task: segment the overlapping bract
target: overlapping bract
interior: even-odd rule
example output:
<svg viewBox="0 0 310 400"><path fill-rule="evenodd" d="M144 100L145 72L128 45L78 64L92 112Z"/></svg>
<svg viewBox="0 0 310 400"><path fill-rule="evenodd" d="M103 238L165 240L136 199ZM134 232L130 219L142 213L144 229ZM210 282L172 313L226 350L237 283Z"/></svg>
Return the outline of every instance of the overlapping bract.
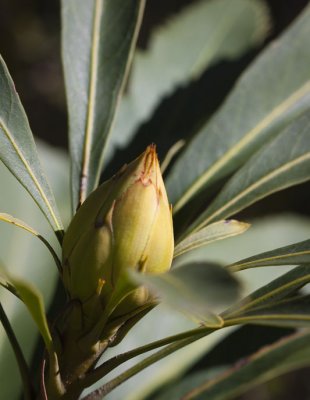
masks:
<svg viewBox="0 0 310 400"><path fill-rule="evenodd" d="M117 174L94 191L78 210L71 223L65 235L63 247L64 282L71 299L79 299L87 310L87 304L97 304L96 309L98 313L98 303L104 311L113 293L125 278L128 270L136 270L147 273L162 273L168 271L171 265L174 244L171 212L154 145L150 145L142 155L128 165L123 167ZM146 289L138 287L114 313L121 315L131 312L149 300L149 295Z"/></svg>

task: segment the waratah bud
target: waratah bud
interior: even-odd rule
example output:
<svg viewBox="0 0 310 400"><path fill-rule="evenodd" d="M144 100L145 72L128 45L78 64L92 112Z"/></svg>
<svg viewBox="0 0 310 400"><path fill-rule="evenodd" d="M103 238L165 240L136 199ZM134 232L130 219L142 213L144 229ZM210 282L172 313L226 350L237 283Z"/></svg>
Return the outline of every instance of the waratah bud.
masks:
<svg viewBox="0 0 310 400"><path fill-rule="evenodd" d="M171 212L154 145L150 145L143 154L127 166L123 167L115 176L103 184L89 196L76 213L64 237L63 248L64 283L71 298L80 300L82 304L98 302L103 311L126 271L130 269L156 274L166 272L171 266L174 244ZM118 315L129 312L147 301L148 294L145 288L138 288L132 296L127 299L127 303L121 305Z"/></svg>

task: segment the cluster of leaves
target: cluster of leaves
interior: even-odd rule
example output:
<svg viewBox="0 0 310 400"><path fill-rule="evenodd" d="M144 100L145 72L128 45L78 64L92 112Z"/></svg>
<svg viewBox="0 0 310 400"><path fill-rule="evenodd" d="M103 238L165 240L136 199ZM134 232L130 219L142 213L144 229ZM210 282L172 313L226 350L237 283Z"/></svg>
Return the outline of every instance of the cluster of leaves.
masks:
<svg viewBox="0 0 310 400"><path fill-rule="evenodd" d="M99 399L139 372L170 354L222 328L245 324L257 324L288 327L308 327L310 320L310 297L302 289L310 280L310 240L304 241L253 256L223 267L207 261L186 264L184 254L197 248L245 232L250 224L227 219L259 200L275 192L306 181L310 178L310 82L308 40L310 32L310 10L308 6L290 28L275 42L268 46L240 77L229 95L210 119L193 125L192 139L172 147L163 164L174 161L165 178L169 197L173 205L176 230L175 265L179 262L180 266L161 276L133 274L132 279L147 286L166 303L189 316L200 326L136 348L109 359L84 377L83 387L88 387L128 360L154 349L162 348L115 377L88 395L84 399ZM199 1L186 9L153 37L147 53L136 53L126 94L123 91L133 55L144 6L144 1L125 0L102 1L67 0L62 2L62 49L69 117L69 136L71 168L71 198L73 211L97 187L103 166L118 146L125 146L133 139L141 124L153 115L160 101L179 87L196 80L218 60L238 57L246 50L260 44L267 35L269 23L268 11L262 1L237 0L231 3L226 0ZM41 240L50 252L60 273L62 268L59 255L64 229L54 196L42 169L27 118L5 63L0 58L0 159L31 196L50 224L58 242L49 239L21 220L4 213L0 214L0 220L26 230ZM310 364L309 332L305 330L273 345L247 359L244 365L218 372L214 378L208 372L190 377L169 390L169 399L186 398L230 399L255 384L288 371ZM42 294L33 284L14 275L9 268L0 271L0 284L14 294L25 304L42 336L51 361L53 357L53 340L46 317ZM246 269L287 265L297 267L240 299L240 284L233 273ZM1 305L0 317L18 360L27 399L34 398L27 365L5 312ZM213 199L207 206L205 193L212 193Z"/></svg>

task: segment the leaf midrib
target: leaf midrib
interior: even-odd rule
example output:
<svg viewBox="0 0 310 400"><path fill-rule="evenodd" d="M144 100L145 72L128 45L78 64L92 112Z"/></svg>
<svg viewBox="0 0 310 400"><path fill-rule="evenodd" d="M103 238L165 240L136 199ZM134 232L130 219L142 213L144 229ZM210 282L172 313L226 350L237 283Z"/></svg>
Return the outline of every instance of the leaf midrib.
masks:
<svg viewBox="0 0 310 400"><path fill-rule="evenodd" d="M310 91L310 82L309 80L290 96L277 106L249 131L242 138L236 145L232 147L217 161L198 178L187 190L174 206L173 210L176 212L183 207L186 202L209 180L226 164L238 154L265 129L274 121L282 115L301 98Z"/></svg>
<svg viewBox="0 0 310 400"><path fill-rule="evenodd" d="M269 173L261 178L241 192L235 197L220 208L212 214L200 224L194 228L194 232L200 229L206 225L215 217L233 205L237 202L243 197L250 193L251 191L255 190L265 183L273 179L279 175L293 167L310 159L310 152L308 152L299 157L294 159ZM263 195L264 196L273 192L273 190ZM251 203L247 204L250 205Z"/></svg>
<svg viewBox="0 0 310 400"><path fill-rule="evenodd" d="M80 180L79 201L80 205L85 200L87 191L88 182L88 173L89 169L93 130L95 117L95 102L97 90L98 70L98 65L100 30L100 23L103 11L103 0L96 0L93 16L94 22L91 44L91 49L89 73L90 77L89 84L89 88L87 112L87 116L83 148L82 164Z"/></svg>
<svg viewBox="0 0 310 400"><path fill-rule="evenodd" d="M238 318L225 320L230 324L239 324L247 322L247 321L250 322L254 320L256 321L271 320L287 320L306 321L310 321L310 317L305 314L265 314L267 315L262 314L260 315L239 316Z"/></svg>
<svg viewBox="0 0 310 400"><path fill-rule="evenodd" d="M20 159L33 182L40 194L43 200L46 205L53 220L57 229L57 230L61 231L63 229L57 218L49 201L44 191L35 175L32 170L29 164L20 150L17 144L14 139L10 133L8 128L2 119L0 117L0 127L13 147L17 155Z"/></svg>
<svg viewBox="0 0 310 400"><path fill-rule="evenodd" d="M310 254L310 250L305 250L303 251L302 251L290 253L274 256L262 258L244 263L235 264L231 265L228 269L236 271L237 271L241 270L239 268L245 267L249 266L250 267L257 264L264 263L269 262L267 261L279 260L293 257L305 255L309 255Z"/></svg>
<svg viewBox="0 0 310 400"><path fill-rule="evenodd" d="M261 296L250 301L243 306L234 311L230 314L228 314L228 318L229 318L234 315L239 315L241 311L242 312L247 312L245 311L250 310L257 305L258 305L278 294L279 294L285 290L303 283L306 283L310 281L310 273L299 278L295 279L292 281L282 285L281 286L266 293Z"/></svg>
<svg viewBox="0 0 310 400"><path fill-rule="evenodd" d="M237 228L228 232L230 233L224 232L219 233L216 235L211 235L207 238L206 236L199 238L198 237L195 241L195 237L201 231L194 232L188 236L175 246L174 257L175 258L188 251L204 245L204 246L211 243L215 241L222 240L234 236L241 234L248 229L249 225L241 222L233 225ZM188 242L192 237L194 237L190 242ZM182 242L187 242L186 243L182 245Z"/></svg>

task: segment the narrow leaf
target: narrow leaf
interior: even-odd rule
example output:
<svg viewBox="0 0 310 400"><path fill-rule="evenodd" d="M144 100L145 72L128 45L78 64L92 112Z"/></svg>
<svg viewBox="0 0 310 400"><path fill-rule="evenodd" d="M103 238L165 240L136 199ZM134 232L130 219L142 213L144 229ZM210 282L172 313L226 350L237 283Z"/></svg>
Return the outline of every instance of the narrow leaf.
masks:
<svg viewBox="0 0 310 400"><path fill-rule="evenodd" d="M229 271L234 272L252 268L266 266L285 265L310 264L310 240L305 241L300 242L287 246L283 247L256 255L237 262L226 267Z"/></svg>
<svg viewBox="0 0 310 400"><path fill-rule="evenodd" d="M248 323L255 324L276 326L297 328L298 327L310 327L310 296L297 296L296 298L286 299L265 305L252 309L249 311L241 314L234 318L229 318L225 320L225 324L229 326L232 325L238 325Z"/></svg>
<svg viewBox="0 0 310 400"><path fill-rule="evenodd" d="M178 379L165 386L163 389L159 388L159 393L152 395L152 400L181 400L183 395L205 383L207 381L217 377L222 372L226 371L228 366L216 366L206 370L202 370L195 373L191 373L187 374L180 379Z"/></svg>
<svg viewBox="0 0 310 400"><path fill-rule="evenodd" d="M259 45L267 35L270 23L268 10L264 2L255 0L237 0L230 2L223 0L200 1L191 3L163 25L154 31L146 50L137 52L134 58L128 90L121 103L119 112L110 142L114 148L124 146L134 135L139 125L149 117L163 97L167 96L179 86L185 85L197 78L209 67L220 59L229 59L237 57L250 48Z"/></svg>
<svg viewBox="0 0 310 400"><path fill-rule="evenodd" d="M310 109L292 123L272 141L268 143L243 166L228 182L220 193L207 209L192 225L189 230L197 230L213 221L228 217L243 209L257 201L275 192L289 187L305 181L310 178Z"/></svg>
<svg viewBox="0 0 310 400"><path fill-rule="evenodd" d="M69 122L70 132L69 136L72 167L71 183L73 204L74 210L97 185L102 167L104 149L127 73L135 44L144 4L144 0L62 0L62 51L69 112Z"/></svg>
<svg viewBox="0 0 310 400"><path fill-rule="evenodd" d="M29 234L21 234L19 228L8 229L5 223L0 223L0 257L4 265L10 266L9 273L21 279L30 280L40 291L44 297L45 308L49 306L54 295L59 277L57 270L53 266L53 262L43 246L33 241ZM31 222L31 226L42 231L46 229L46 224L39 209L31 197L25 194L24 189L14 178L4 166L0 164L0 179L3 189L0 196L1 208L8 208L14 216L20 215L27 216L27 221ZM37 146L40 159L49 181L52 185L54 193L62 215L70 216L70 204L68 204L68 156L58 148L58 149L38 143ZM9 292L0 288L0 296L18 338L26 359L31 361L33 350L37 346L38 337L38 330L21 302L17 301ZM0 351L1 355L0 370L0 376L17 376L18 372L16 363L11 353L9 342L4 334L0 335ZM11 380L1 380L1 396L5 399L18 399L22 389L19 380L12 385ZM57 242L49 234L46 238L53 241L53 246L57 246Z"/></svg>
<svg viewBox="0 0 310 400"><path fill-rule="evenodd" d="M163 160L160 165L161 173L164 174L164 173L174 157L175 157L178 152L182 149L185 144L185 140L181 139L171 146L170 148L167 152L164 159Z"/></svg>
<svg viewBox="0 0 310 400"><path fill-rule="evenodd" d="M197 264L188 264L166 273L165 274L153 275L134 273L133 278L138 282L148 287L151 292L155 296L172 307L184 313L196 321L210 327L220 327L222 324L221 318L215 314L217 308L228 304L239 296L240 287L238 282L222 268L217 265L211 264L195 263Z"/></svg>
<svg viewBox="0 0 310 400"><path fill-rule="evenodd" d="M310 71L308 67L310 62L310 50L308 44L310 32L310 5L290 28L275 42L270 44L266 49L243 74L221 108L214 116L201 130L188 146L174 166L167 180L167 186L169 197L173 204L175 213L201 190L227 176L237 169L252 154L264 143L277 133L279 129L309 107L310 95Z"/></svg>
<svg viewBox="0 0 310 400"><path fill-rule="evenodd" d="M43 299L41 293L30 283L18 278L14 277L6 272L1 267L0 272L0 285L4 287L11 286L17 294L20 299L25 305L37 326L44 340L47 349L50 351L52 347L52 339L50 331L48 325L45 312L44 307Z"/></svg>
<svg viewBox="0 0 310 400"><path fill-rule="evenodd" d="M0 213L0 221L6 222L23 229L36 237L44 243L44 244L50 252L53 257L53 258L60 273L61 273L62 269L61 263L55 251L51 245L46 238L45 238L35 230L24 222L19 219L15 218L8 214L4 213Z"/></svg>
<svg viewBox="0 0 310 400"><path fill-rule="evenodd" d="M25 400L32 400L35 395L34 389L32 383L30 372L28 366L21 348L16 337L9 320L2 306L0 301L0 320L6 333L12 347L18 366L23 384L24 396Z"/></svg>
<svg viewBox="0 0 310 400"><path fill-rule="evenodd" d="M301 334L295 334L280 340L274 344L265 347L231 368L218 375L213 379L209 379L208 372L206 372L206 382L182 396L182 400L200 399L217 400L231 400L257 385L270 380L285 373L310 365L310 333L306 332ZM170 400L176 400L175 396L171 395ZM186 378L191 380L191 377Z"/></svg>
<svg viewBox="0 0 310 400"><path fill-rule="evenodd" d="M63 226L59 216L53 194L43 173L38 157L30 126L28 120L13 82L8 70L3 60L0 55L0 159L4 164L29 193L40 208L53 228L59 238L62 237Z"/></svg>
<svg viewBox="0 0 310 400"><path fill-rule="evenodd" d="M270 304L280 300L294 293L305 285L310 282L310 265L303 265L297 267L255 291L234 305L223 313L223 318L229 318L239 316L249 311L250 310Z"/></svg>
<svg viewBox="0 0 310 400"><path fill-rule="evenodd" d="M177 257L182 254L193 249L203 246L207 245L215 241L225 239L242 233L246 231L250 226L249 224L241 222L234 220L222 220L224 221L219 221L212 224L190 235L176 245L174 252L174 257Z"/></svg>

